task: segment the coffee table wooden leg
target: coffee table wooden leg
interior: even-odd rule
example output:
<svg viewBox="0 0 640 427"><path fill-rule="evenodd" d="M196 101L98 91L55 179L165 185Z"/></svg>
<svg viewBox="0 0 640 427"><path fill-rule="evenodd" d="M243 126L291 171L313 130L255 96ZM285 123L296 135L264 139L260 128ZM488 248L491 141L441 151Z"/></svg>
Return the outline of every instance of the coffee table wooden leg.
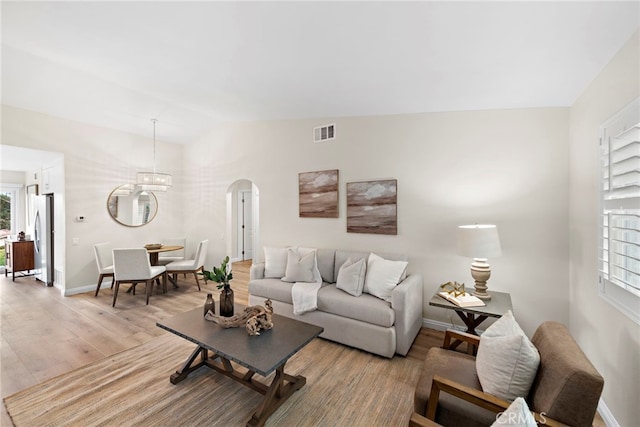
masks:
<svg viewBox="0 0 640 427"><path fill-rule="evenodd" d="M204 365L208 357L208 349L198 346L192 353L182 367L173 374L171 375L170 380L171 384L176 384L183 380L193 371ZM200 361L195 364L193 364L196 360L200 355Z"/></svg>
<svg viewBox="0 0 640 427"><path fill-rule="evenodd" d="M270 415L278 409L294 392L298 390L306 384L306 378L302 376L294 376L284 373L284 363L276 369L276 373L271 383L266 391L264 399L250 420L248 421L247 426L263 426Z"/></svg>

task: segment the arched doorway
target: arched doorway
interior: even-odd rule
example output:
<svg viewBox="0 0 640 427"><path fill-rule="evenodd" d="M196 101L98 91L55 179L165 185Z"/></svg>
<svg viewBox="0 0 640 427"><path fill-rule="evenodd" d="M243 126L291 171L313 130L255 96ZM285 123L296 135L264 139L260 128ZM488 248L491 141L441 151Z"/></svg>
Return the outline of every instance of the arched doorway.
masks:
<svg viewBox="0 0 640 427"><path fill-rule="evenodd" d="M227 251L232 261L241 261L251 259L256 261L260 258L259 245L259 191L257 186L251 181L247 179L239 179L234 182L228 187L226 195L227 241Z"/></svg>

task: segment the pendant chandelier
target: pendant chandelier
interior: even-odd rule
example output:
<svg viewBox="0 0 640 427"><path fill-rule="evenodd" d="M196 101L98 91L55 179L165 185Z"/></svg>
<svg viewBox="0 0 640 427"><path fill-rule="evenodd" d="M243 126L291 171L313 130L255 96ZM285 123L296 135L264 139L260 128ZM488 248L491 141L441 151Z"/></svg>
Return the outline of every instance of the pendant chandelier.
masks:
<svg viewBox="0 0 640 427"><path fill-rule="evenodd" d="M150 119L153 123L153 172L137 172L136 184L143 190L150 191L167 191L172 185L172 177L170 174L158 173L156 171L156 151L155 149L156 145L155 128L157 119Z"/></svg>

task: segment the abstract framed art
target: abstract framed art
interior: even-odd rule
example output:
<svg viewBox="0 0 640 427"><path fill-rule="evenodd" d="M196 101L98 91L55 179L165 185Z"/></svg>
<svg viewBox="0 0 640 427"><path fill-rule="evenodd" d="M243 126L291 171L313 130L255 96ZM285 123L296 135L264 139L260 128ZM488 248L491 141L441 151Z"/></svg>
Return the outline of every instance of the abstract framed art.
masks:
<svg viewBox="0 0 640 427"><path fill-rule="evenodd" d="M382 180L347 183L347 232L358 233L397 235L397 180L391 179L389 180Z"/></svg>
<svg viewBox="0 0 640 427"><path fill-rule="evenodd" d="M304 218L338 218L339 214L338 209L338 191L339 173L337 169L335 170L330 170L311 172L299 173L299 217Z"/></svg>

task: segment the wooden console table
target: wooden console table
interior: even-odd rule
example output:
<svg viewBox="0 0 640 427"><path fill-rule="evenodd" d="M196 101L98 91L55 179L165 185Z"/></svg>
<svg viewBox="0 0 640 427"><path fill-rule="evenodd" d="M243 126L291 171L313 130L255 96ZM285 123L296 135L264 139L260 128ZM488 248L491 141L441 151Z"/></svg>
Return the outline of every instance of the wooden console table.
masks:
<svg viewBox="0 0 640 427"><path fill-rule="evenodd" d="M22 241L5 239L5 257L6 261L5 272L5 278L7 275L10 268L12 275L12 280L15 281L15 273L17 272L30 271L34 269L34 242L31 240L26 240Z"/></svg>

